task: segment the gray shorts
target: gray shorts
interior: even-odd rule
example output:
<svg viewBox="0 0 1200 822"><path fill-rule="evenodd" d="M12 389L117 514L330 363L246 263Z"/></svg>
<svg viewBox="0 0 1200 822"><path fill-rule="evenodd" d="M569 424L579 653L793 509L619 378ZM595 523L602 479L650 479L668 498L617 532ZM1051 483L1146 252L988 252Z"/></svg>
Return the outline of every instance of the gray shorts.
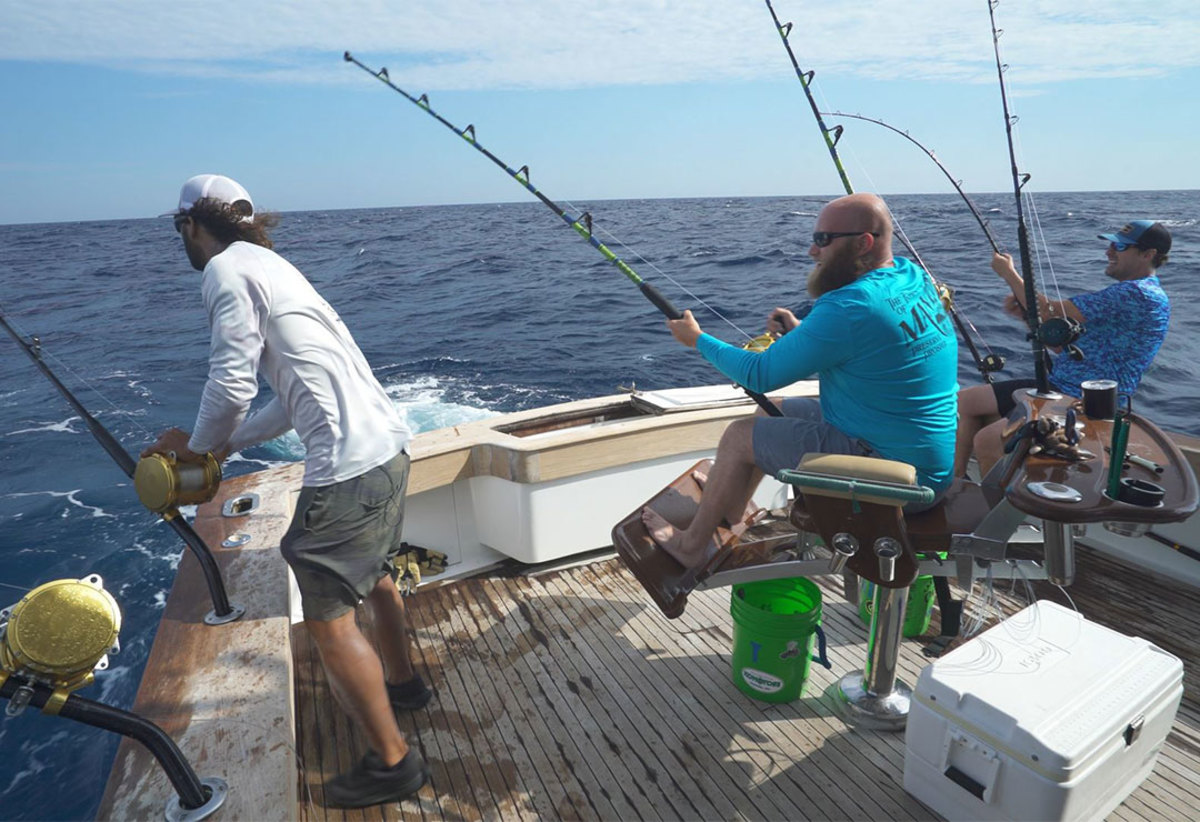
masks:
<svg viewBox="0 0 1200 822"><path fill-rule="evenodd" d="M302 488L291 524L281 541L281 552L296 576L306 620L330 621L353 609L365 598L384 575L398 575L392 559L401 551L401 535L410 462L409 456L402 452L386 463L356 477L328 486Z"/></svg>
<svg viewBox="0 0 1200 822"><path fill-rule="evenodd" d="M857 438L849 437L831 424L824 421L818 398L786 398L781 405L782 417L756 417L752 438L755 463L766 475L774 477L780 469L795 469L806 453L827 453L860 456L877 455L867 443Z"/></svg>

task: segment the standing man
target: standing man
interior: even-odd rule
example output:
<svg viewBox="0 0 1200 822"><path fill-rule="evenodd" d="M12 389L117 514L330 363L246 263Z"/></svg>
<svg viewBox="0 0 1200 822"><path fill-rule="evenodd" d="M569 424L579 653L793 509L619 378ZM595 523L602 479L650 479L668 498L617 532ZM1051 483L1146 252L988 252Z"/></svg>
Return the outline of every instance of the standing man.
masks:
<svg viewBox="0 0 1200 822"><path fill-rule="evenodd" d="M392 561L400 549L411 435L339 316L298 270L273 251L266 229L278 223L274 215L256 214L248 191L228 177L206 174L190 178L182 188L174 222L192 267L202 272L201 287L211 330L209 373L192 435L171 428L141 454L174 452L179 460L196 460L209 451L222 461L228 454L295 429L306 449L304 482L291 525L280 546L299 583L306 627L317 645L335 697L369 741L371 749L355 768L330 780L325 787L326 804L355 808L403 799L421 789L429 772L419 752L408 747L392 710L423 708L433 694L411 667L406 609L394 582L397 572ZM383 662L356 626L354 610L364 599L373 611ZM254 416L246 417L261 373L276 396Z"/></svg>
<svg viewBox="0 0 1200 822"><path fill-rule="evenodd" d="M1170 317L1170 304L1157 275L1157 269L1167 261L1172 242L1171 233L1160 223L1141 219L1127 224L1119 233L1097 235L1108 242L1106 275L1117 282L1097 292L1085 293L1066 300L1050 300L1042 294L1037 295L1039 318L1066 317L1085 325L1087 331L1078 344L1084 359L1057 357L1047 378L1051 388L1072 397L1082 397L1081 382L1106 378L1117 382L1119 392L1132 395L1165 339ZM1037 387L1035 379L1005 381L966 388L959 393L959 422L954 465L954 476L964 476L973 451L983 477L1003 455L1003 427L1015 404L1012 396L1015 390ZM1011 255L996 253L991 268L1008 284L1013 294L1006 297L1004 311L1024 321L1025 282L1015 269Z"/></svg>
<svg viewBox="0 0 1200 822"><path fill-rule="evenodd" d="M871 194L854 194L830 202L819 213L809 252L817 264L807 278L808 294L816 300L802 325L788 309L776 308L768 318L768 330L786 333L763 353L745 351L704 334L690 312L667 324L677 341L696 349L724 374L752 391L767 392L817 374L820 385L820 399L796 398L782 402L783 417L760 416L733 422L725 430L695 518L686 530L678 531L651 509L644 509L643 520L653 539L685 567L705 567L717 550L712 537L722 520L736 525L762 476L795 467L807 452L878 456L914 465L919 481L940 495L950 486L956 419L957 341L950 321L927 273L906 258L892 258L892 219L883 199Z"/></svg>

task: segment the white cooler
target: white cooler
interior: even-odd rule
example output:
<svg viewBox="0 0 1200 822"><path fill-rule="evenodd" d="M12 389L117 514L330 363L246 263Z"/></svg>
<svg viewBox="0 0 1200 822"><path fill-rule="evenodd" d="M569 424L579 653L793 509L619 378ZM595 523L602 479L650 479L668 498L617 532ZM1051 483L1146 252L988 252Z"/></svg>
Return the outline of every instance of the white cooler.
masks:
<svg viewBox="0 0 1200 822"><path fill-rule="evenodd" d="M1151 773L1183 694L1181 660L1140 638L1129 637L1083 619L1075 612L1044 600L1030 606L927 666L918 678L907 723L904 788L916 798L949 820L1091 820L1105 817Z"/></svg>

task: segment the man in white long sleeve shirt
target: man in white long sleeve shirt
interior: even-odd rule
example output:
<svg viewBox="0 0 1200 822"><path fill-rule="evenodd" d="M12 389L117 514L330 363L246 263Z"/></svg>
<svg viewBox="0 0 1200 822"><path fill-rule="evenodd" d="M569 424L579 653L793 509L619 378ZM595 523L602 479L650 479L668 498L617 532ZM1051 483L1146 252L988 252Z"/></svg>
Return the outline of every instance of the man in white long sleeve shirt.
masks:
<svg viewBox="0 0 1200 822"><path fill-rule="evenodd" d="M201 288L212 334L208 375L193 433L170 429L142 454L175 452L177 460L196 460L209 451L222 460L231 453L295 429L306 449L303 486L292 523L280 546L298 581L307 629L318 646L335 697L367 737L371 749L358 766L325 784L325 803L354 808L402 799L418 791L429 775L418 751L408 748L392 710L422 708L433 695L410 662L408 626L403 601L394 585L408 473L410 433L340 318L297 269L273 251L265 229L275 224L274 215L256 214L248 192L233 180L219 175L200 175L185 182L174 219L192 266L202 272ZM373 610L383 664L356 626L354 608L365 600ZM256 414L246 416L262 375L276 396Z"/></svg>

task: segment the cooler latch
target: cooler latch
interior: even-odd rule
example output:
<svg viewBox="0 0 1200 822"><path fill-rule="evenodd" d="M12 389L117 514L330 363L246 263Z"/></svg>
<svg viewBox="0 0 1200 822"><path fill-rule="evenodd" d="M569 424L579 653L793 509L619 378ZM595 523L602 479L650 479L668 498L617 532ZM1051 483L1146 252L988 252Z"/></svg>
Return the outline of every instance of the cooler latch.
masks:
<svg viewBox="0 0 1200 822"><path fill-rule="evenodd" d="M1127 747L1132 745L1140 736L1145 723L1145 715L1138 715L1126 728L1123 734L1124 741Z"/></svg>

